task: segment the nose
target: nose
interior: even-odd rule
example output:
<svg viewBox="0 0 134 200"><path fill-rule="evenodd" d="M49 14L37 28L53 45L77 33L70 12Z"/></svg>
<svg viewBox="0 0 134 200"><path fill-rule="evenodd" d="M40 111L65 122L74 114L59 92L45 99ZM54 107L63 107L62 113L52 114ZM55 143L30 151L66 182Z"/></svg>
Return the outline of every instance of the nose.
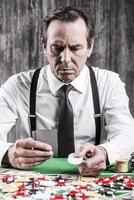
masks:
<svg viewBox="0 0 134 200"><path fill-rule="evenodd" d="M65 49L61 52L61 62L69 63L71 60L71 52L70 52L69 48L65 47L67 48L63 48Z"/></svg>

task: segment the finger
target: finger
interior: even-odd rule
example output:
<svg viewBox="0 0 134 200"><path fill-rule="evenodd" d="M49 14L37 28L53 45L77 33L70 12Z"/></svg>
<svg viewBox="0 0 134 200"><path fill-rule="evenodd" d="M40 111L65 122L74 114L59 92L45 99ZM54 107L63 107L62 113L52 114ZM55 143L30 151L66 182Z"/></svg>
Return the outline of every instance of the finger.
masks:
<svg viewBox="0 0 134 200"><path fill-rule="evenodd" d="M78 169L80 174L84 176L98 176L100 174L102 170L95 169L97 170L93 169L84 169L80 167Z"/></svg>
<svg viewBox="0 0 134 200"><path fill-rule="evenodd" d="M43 151L52 151L52 146L46 143L38 141L35 141L33 148L42 150Z"/></svg>
<svg viewBox="0 0 134 200"><path fill-rule="evenodd" d="M15 154L15 157L20 157L18 156L27 157L46 157L53 156L53 151L45 151L44 149L44 151L36 149L28 149L18 148L20 149L16 149L16 150L14 154Z"/></svg>
<svg viewBox="0 0 134 200"><path fill-rule="evenodd" d="M95 172L100 171L104 171L106 169L106 165L105 162L101 162L95 165L87 164L86 163L82 164L79 166L82 170L89 171L97 171Z"/></svg>
<svg viewBox="0 0 134 200"><path fill-rule="evenodd" d="M97 166L95 165L100 165L101 163L105 163L105 160L102 154L99 154L96 150L96 153L91 157L86 160L86 162L83 162L82 165L87 167L91 167L90 168Z"/></svg>
<svg viewBox="0 0 134 200"><path fill-rule="evenodd" d="M81 166L84 170L86 169L97 170L95 171L100 170L102 171L106 169L106 165L105 162L101 161L103 162L101 162L94 164L89 162L81 164Z"/></svg>
<svg viewBox="0 0 134 200"><path fill-rule="evenodd" d="M25 163L32 163L39 162L43 162L43 161L48 159L51 157L44 157L46 158L40 157L31 157L33 158L29 157L31 158L25 157L18 157L20 158L16 158L15 161L17 164L23 163L27 164Z"/></svg>
<svg viewBox="0 0 134 200"><path fill-rule="evenodd" d="M29 148L29 149L33 147L34 143L34 140L31 138L27 138L25 139L18 139L15 144L15 147L18 148L20 147L25 148Z"/></svg>
<svg viewBox="0 0 134 200"><path fill-rule="evenodd" d="M100 172L96 171L98 172L93 171L89 171L89 172L82 171L81 174L83 176L87 176L96 177L100 175Z"/></svg>
<svg viewBox="0 0 134 200"><path fill-rule="evenodd" d="M16 167L20 169L28 169L28 168L36 166L42 164L42 162L36 162L34 163L21 163L17 164L17 166Z"/></svg>
<svg viewBox="0 0 134 200"><path fill-rule="evenodd" d="M97 158L95 157L97 156L92 156L94 157L89 158L85 161L81 163L82 166L86 168L88 167L89 168L96 167L103 163L104 162L102 158L101 160Z"/></svg>
<svg viewBox="0 0 134 200"><path fill-rule="evenodd" d="M38 141L36 141L31 138L27 138L25 139L17 140L16 144L15 144L17 149L19 147L30 149L32 148L37 149L48 151L52 151L52 146L46 143Z"/></svg>
<svg viewBox="0 0 134 200"><path fill-rule="evenodd" d="M47 160L51 158L49 157L47 157L43 159L44 158L29 158L31 159L24 157L21 157L17 158L13 160L12 161L12 167L13 165L16 169L16 167L22 169L22 167L27 166L34 166L38 164L36 163L42 163Z"/></svg>

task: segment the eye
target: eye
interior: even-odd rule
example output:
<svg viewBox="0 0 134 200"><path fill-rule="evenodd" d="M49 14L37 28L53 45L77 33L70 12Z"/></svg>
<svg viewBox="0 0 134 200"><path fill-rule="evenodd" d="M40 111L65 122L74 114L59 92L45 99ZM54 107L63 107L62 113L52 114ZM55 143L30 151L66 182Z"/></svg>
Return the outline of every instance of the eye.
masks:
<svg viewBox="0 0 134 200"><path fill-rule="evenodd" d="M69 47L71 51L75 54L80 54L83 50L83 46L79 45L75 45L77 46L71 46Z"/></svg>
<svg viewBox="0 0 134 200"><path fill-rule="evenodd" d="M73 51L77 51L83 48L81 46L79 47L75 46L77 47L74 46L73 48L73 46L69 48Z"/></svg>
<svg viewBox="0 0 134 200"><path fill-rule="evenodd" d="M64 47L63 46L59 46L59 45L54 44L52 45L51 46L51 52L55 54L60 54L64 49Z"/></svg>

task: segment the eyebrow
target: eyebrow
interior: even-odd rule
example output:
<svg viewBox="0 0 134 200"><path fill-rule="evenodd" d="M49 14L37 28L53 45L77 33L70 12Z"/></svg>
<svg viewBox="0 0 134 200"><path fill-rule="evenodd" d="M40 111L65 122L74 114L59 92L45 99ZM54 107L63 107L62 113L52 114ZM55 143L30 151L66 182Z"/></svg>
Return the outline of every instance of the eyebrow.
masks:
<svg viewBox="0 0 134 200"><path fill-rule="evenodd" d="M74 48L79 47L83 47L83 45L81 44L71 44L73 45L68 45L68 46L72 48L72 47L76 47ZM51 44L51 46L59 46L63 47L67 45L56 43L52 43L54 44Z"/></svg>

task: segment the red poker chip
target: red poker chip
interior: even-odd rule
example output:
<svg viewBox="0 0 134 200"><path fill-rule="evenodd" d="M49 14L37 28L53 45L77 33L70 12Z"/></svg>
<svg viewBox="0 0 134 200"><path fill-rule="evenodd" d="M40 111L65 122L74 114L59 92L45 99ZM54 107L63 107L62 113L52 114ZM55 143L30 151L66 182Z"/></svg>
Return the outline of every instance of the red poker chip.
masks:
<svg viewBox="0 0 134 200"><path fill-rule="evenodd" d="M133 190L134 188L134 182L133 181L129 181L123 184L125 189Z"/></svg>
<svg viewBox="0 0 134 200"><path fill-rule="evenodd" d="M19 191L14 194L13 195L14 198L21 197L30 197L30 194L29 194L24 191L25 192Z"/></svg>

